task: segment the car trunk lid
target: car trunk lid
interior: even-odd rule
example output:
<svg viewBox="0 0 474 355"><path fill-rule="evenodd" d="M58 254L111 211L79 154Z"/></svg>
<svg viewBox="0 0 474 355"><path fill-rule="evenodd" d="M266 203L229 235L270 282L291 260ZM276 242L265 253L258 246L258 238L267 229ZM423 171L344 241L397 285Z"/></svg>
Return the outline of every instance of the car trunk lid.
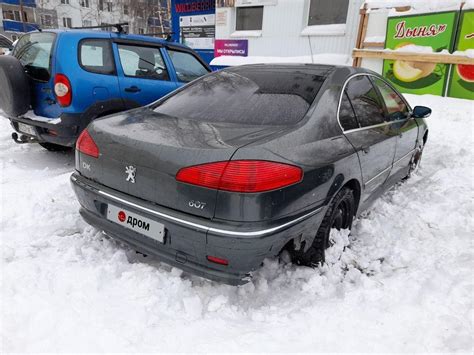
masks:
<svg viewBox="0 0 474 355"><path fill-rule="evenodd" d="M230 160L237 149L279 131L283 127L276 127L222 123L209 123L192 120L180 119L157 113L147 108L142 108L95 121L87 129L100 150L100 156L96 159L80 153L77 168L83 175L111 188L154 203L177 210L208 218L213 218L217 191L187 184L177 182L175 176L181 168L207 163Z"/></svg>

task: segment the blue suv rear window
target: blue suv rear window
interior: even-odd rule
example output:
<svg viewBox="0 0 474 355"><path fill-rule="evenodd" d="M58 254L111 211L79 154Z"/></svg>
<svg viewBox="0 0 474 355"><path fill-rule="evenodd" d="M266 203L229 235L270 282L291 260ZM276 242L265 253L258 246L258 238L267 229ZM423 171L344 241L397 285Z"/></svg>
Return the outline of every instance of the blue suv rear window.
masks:
<svg viewBox="0 0 474 355"><path fill-rule="evenodd" d="M41 33L37 33L33 33L22 36L15 47L13 54L21 63L28 73L33 79L46 82L50 80L51 56L53 46L56 36L54 33L43 32Z"/></svg>
<svg viewBox="0 0 474 355"><path fill-rule="evenodd" d="M85 70L93 73L110 75L115 74L115 66L111 43L109 40L101 39L85 39L80 41L79 46L79 65Z"/></svg>

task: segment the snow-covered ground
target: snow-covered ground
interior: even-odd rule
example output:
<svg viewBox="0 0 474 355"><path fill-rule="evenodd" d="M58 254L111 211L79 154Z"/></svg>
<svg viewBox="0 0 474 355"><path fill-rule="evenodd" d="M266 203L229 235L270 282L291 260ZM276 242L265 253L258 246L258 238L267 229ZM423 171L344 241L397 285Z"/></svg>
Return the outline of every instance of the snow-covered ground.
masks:
<svg viewBox="0 0 474 355"><path fill-rule="evenodd" d="M1 277L0 352L119 351L264 352L472 352L473 348L473 142L474 102L428 96L408 96L411 103L431 106L435 112L429 120L430 136L421 168L414 177L385 194L365 216L355 222L348 249L341 248L349 242L345 232L332 235L338 241L330 254L330 264L318 270L281 264L269 259L250 283L241 287L226 286L187 275L155 260L138 256L131 250L109 239L83 222L78 213L78 206L69 184L69 176L73 169L73 154L50 153L35 145L16 145L9 137L11 131L6 119L0 119L1 229Z"/></svg>

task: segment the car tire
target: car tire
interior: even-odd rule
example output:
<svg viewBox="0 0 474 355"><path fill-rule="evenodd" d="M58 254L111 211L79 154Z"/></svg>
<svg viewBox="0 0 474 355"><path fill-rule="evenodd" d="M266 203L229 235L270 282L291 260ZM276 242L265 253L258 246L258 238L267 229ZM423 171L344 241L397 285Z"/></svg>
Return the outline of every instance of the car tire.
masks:
<svg viewBox="0 0 474 355"><path fill-rule="evenodd" d="M418 169L420 165L422 157L424 147L425 146L421 145L418 148L410 161L409 166L408 173L405 179L409 179Z"/></svg>
<svg viewBox="0 0 474 355"><path fill-rule="evenodd" d="M67 152L72 150L72 147L63 146L51 143L43 142L38 144L49 151L56 152Z"/></svg>
<svg viewBox="0 0 474 355"><path fill-rule="evenodd" d="M12 56L0 56L0 81L1 85L0 96L0 107L9 117L17 117L26 113L30 108L30 89L29 80L24 69L19 60Z"/></svg>
<svg viewBox="0 0 474 355"><path fill-rule="evenodd" d="M329 238L331 229L335 228L338 230L351 228L356 208L356 204L353 191L349 187L344 187L335 195L330 204L321 223L311 246L305 252L303 244L299 250L291 250L292 261L298 265L311 266L316 266L325 262L325 250L331 246Z"/></svg>

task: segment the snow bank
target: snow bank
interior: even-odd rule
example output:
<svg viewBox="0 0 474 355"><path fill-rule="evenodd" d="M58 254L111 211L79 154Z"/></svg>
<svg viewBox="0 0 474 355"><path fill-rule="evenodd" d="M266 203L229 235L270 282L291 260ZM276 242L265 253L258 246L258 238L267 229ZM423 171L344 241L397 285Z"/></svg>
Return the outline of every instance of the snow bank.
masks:
<svg viewBox="0 0 474 355"><path fill-rule="evenodd" d="M83 222L68 179L74 167L74 154L50 153L36 145L17 145L11 141L8 121L0 117L0 251L0 352L243 352L406 352L471 352L473 344L473 243L473 102L430 96L408 96L410 103L431 106L434 114L429 119L430 133L421 168L412 179L397 186L378 200L370 211L356 221L350 237L343 231L332 235L336 245L328 252L328 264L319 269L303 268L268 259L250 283L241 287L226 286L187 275L152 258L143 258Z"/></svg>
<svg viewBox="0 0 474 355"><path fill-rule="evenodd" d="M237 56L221 56L213 59L210 64L214 66L234 66L250 64L273 63L311 63L322 64L345 65L352 65L352 60L349 55L335 54L317 54L312 56L284 57L276 57L254 56L243 57Z"/></svg>

